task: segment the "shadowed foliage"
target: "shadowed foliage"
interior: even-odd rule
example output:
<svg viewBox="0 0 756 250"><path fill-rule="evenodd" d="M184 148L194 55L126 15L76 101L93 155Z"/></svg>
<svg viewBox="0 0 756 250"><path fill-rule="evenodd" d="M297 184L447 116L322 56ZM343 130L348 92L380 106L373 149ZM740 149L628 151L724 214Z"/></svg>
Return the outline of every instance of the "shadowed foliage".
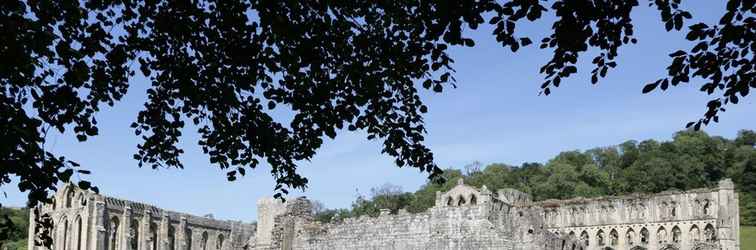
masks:
<svg viewBox="0 0 756 250"><path fill-rule="evenodd" d="M540 68L545 77L541 87L546 96L565 78L577 72L578 57L590 49L600 54L593 59L592 80L594 84L615 66L619 47L636 41L630 14L640 3L636 0L575 1L571 0L453 1L222 1L34 0L7 0L0 2L0 139L0 185L17 181L20 192L28 192L29 206L48 201L58 182L68 182L75 173L88 174L74 162L45 150L46 135L71 130L80 142L98 134L96 114L104 105L113 106L127 94L129 82L139 71L151 81L145 104L132 126L141 140L134 155L140 166L181 168L182 149L177 145L188 122L200 134L199 144L213 165L223 170L230 181L265 162L271 167L276 197L282 197L290 188L305 189L308 180L297 171L297 163L311 159L327 137L334 138L341 129L366 131L368 139L379 139L383 144L382 152L394 157L396 165L414 167L435 179L443 172L434 162L433 154L424 144L425 128L422 114L428 110L418 95L422 89L438 92L455 85L453 59L446 53L450 46L474 46L475 42L464 34L463 29L476 29L487 23L499 44L514 51L533 43L531 38L517 35L517 24L538 20L548 12L557 16L550 33L541 40L540 47L552 51L554 56ZM719 23L685 25L692 14L680 8L680 0L655 0L648 3L658 10L666 30L688 30L686 39L699 42L695 47L674 52L667 76L643 88L643 93L703 78L702 91L718 96L709 103L702 119L688 124L696 128L718 119L725 106L745 97L756 84L753 80L754 28L754 0L729 0ZM293 114L290 120L275 119L271 114L277 111ZM82 179L77 183L82 189L96 188Z"/></svg>

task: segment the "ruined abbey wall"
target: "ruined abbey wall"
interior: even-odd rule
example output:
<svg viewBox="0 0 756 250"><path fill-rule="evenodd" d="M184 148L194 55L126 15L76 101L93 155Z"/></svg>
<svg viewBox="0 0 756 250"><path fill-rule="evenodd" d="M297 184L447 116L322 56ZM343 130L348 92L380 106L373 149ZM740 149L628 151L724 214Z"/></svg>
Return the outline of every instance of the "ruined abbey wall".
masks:
<svg viewBox="0 0 756 250"><path fill-rule="evenodd" d="M392 214L387 210L382 210L378 217L349 218L326 224L313 221L309 201L300 199L287 202L285 212L277 214L259 213L259 221L272 217L275 225L271 231L266 231L260 226L255 237L271 237L270 244L253 244L250 248L257 249L441 249L574 249L583 249L576 240L564 239L544 229L542 220L537 210L524 209L515 210L512 205L502 201L484 187L480 190L460 183L447 193L437 193L436 206L423 213L411 214L401 209L397 214ZM272 200L258 204L264 206L276 203ZM261 206L260 211L271 211Z"/></svg>
<svg viewBox="0 0 756 250"><path fill-rule="evenodd" d="M81 250L92 249L115 250L224 250L241 249L255 230L255 225L238 222L218 220L165 210L147 204L113 198L81 190L72 185L67 185L54 195L54 203L38 207L41 213L50 216L54 226L51 237L53 238L52 250ZM33 211L30 217L29 239L34 239L34 216ZM28 250L40 250L46 248L36 245L30 240Z"/></svg>
<svg viewBox="0 0 756 250"><path fill-rule="evenodd" d="M425 212L412 214L400 209L395 214L383 209L379 216L339 219L331 223L321 223L314 220L310 202L303 198L290 199L286 202L273 199L258 200L258 222L253 224L218 220L165 210L146 204L107 197L67 185L56 194L54 203L36 208L53 219L53 250L236 250L301 249L305 250L328 249L429 249L582 250L586 249L637 250L651 249L672 250L735 250L739 250L738 221L738 198L731 181L723 180L714 188L584 199L534 201L526 194L514 189L488 190L485 186L478 188L466 185L460 180L454 188L445 193L437 192L434 206ZM42 250L30 241L29 250ZM33 219L29 235L34 236Z"/></svg>
<svg viewBox="0 0 756 250"><path fill-rule="evenodd" d="M587 199L581 198L566 200L549 200L535 203L531 206L541 207L546 227L549 231L559 234L568 234L577 237L590 249L721 249L726 250L739 249L739 221L738 198L731 180L722 180L716 188L681 191L670 191L657 194L635 194L623 196Z"/></svg>

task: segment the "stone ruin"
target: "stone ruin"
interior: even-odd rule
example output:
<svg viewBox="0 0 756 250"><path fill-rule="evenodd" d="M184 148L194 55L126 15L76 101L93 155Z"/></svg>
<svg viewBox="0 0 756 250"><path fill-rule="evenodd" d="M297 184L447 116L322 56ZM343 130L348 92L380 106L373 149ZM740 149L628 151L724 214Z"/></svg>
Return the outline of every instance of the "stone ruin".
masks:
<svg viewBox="0 0 756 250"><path fill-rule="evenodd" d="M662 249L739 250L739 230L738 197L730 180L723 180L714 188L652 194L635 194L623 196L533 202L528 195L514 189L490 190L485 186L478 188L466 185L460 180L455 187L445 193L437 192L434 206L424 212L412 214L403 209L394 213L382 209L379 216L340 219L330 223L314 221L310 202L304 198L291 199L286 202L269 198L258 200L258 219L256 223L218 220L164 210L147 204L117 199L78 189L69 184L55 194L55 203L38 207L42 213L50 215L54 222L53 234L55 250L219 250L316 249L513 249L577 250L598 249ZM34 237L34 219L30 220L29 238ZM28 250L42 250L30 241Z"/></svg>

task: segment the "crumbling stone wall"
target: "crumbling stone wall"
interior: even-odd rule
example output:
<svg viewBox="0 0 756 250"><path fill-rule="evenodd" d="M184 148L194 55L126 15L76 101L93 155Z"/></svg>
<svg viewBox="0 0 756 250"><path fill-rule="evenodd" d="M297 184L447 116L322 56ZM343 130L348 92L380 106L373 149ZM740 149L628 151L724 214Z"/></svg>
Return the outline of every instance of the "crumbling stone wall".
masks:
<svg viewBox="0 0 756 250"><path fill-rule="evenodd" d="M401 209L397 214L390 214L388 210L382 210L378 217L348 218L342 221L324 224L313 221L309 201L305 199L296 199L286 203L286 211L274 216L275 226L271 231L264 231L262 227L258 227L257 238L270 234L273 244L252 245L252 249L305 249L309 250L324 249L516 249L583 249L576 240L561 237L544 229L539 210L530 208L515 210L512 205L492 197L492 193L484 187L480 189L468 186L461 182L457 186L444 194L438 193L436 205L427 212L411 214ZM273 216L270 214L261 214L261 216ZM262 202L262 204L272 204L272 202ZM260 221L269 219L259 218Z"/></svg>
<svg viewBox="0 0 756 250"><path fill-rule="evenodd" d="M513 189L504 189L493 192L484 186L480 188L468 186L460 180L454 188L444 193L437 192L434 206L424 213L411 214L402 209L395 215L383 209L378 217L349 218L331 223L314 222L311 203L305 198L290 199L286 203L273 199L258 200L258 224L219 220L164 210L147 204L118 199L80 190L69 184L56 193L54 204L37 207L43 213L49 214L56 224L53 232L54 250L236 250L299 249L308 250L331 249L468 249L541 250L628 249L632 250L653 249L676 250L688 249L707 250L739 250L739 222L738 199L731 181L723 179L716 188L586 199L582 198L533 202L528 195ZM31 240L28 250L41 250ZM33 236L34 225L32 223L29 236Z"/></svg>
<svg viewBox="0 0 756 250"><path fill-rule="evenodd" d="M54 221L52 250L86 250L90 249L105 250L230 250L243 249L254 232L255 225L234 221L224 221L165 210L151 205L99 195L90 191L83 191L72 185L66 185L56 193L52 204L36 207L41 213L49 215ZM28 250L42 250L44 247L34 245L34 240L29 240ZM29 237L34 238L34 221L30 220Z"/></svg>
<svg viewBox="0 0 756 250"><path fill-rule="evenodd" d="M590 249L671 249L722 249L726 250L739 249L739 222L738 199L731 180L722 180L716 188L664 192L657 194L636 194L612 197L603 197L590 199L578 198L567 200L549 200L532 204L543 208L543 215L547 230L559 234L567 234L577 237Z"/></svg>

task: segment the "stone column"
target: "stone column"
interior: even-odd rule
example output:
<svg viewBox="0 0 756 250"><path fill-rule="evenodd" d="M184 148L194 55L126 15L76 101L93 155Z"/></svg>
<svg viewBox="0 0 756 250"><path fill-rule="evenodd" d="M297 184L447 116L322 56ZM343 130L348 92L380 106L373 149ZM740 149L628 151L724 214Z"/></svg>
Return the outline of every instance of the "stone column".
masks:
<svg viewBox="0 0 756 250"><path fill-rule="evenodd" d="M108 217L106 211L106 205L104 201L101 196L98 196L93 200L94 204L94 211L93 215L94 225L94 229L91 234L92 240L89 242L93 242L95 250L106 250L108 237L108 233L106 228Z"/></svg>
<svg viewBox="0 0 756 250"><path fill-rule="evenodd" d="M187 220L186 216L182 215L180 218L179 226L176 230L176 243L177 249L182 250L188 250L187 247L188 247L186 243L187 239L186 232L187 224Z"/></svg>
<svg viewBox="0 0 756 250"><path fill-rule="evenodd" d="M121 222L122 228L122 236L120 239L121 244L119 244L121 250L131 250L131 240L134 235L132 235L131 226L132 213L132 209L129 203L125 205Z"/></svg>
<svg viewBox="0 0 756 250"><path fill-rule="evenodd" d="M152 214L152 212L149 208L145 208L140 223L141 224L139 234L139 241L138 245L140 250L148 250L149 248L148 240L150 236L150 231L149 233Z"/></svg>
<svg viewBox="0 0 756 250"><path fill-rule="evenodd" d="M729 250L736 249L739 244L738 240L739 240L738 232L739 228L739 220L738 201L735 193L734 192L734 183L729 179L724 179L719 182L719 188L717 196L718 211L717 216L717 238L721 245L723 250Z"/></svg>
<svg viewBox="0 0 756 250"><path fill-rule="evenodd" d="M158 237L159 241L158 250L169 250L168 247L168 235L169 219L168 215L164 214L163 213L162 217L158 232L159 236Z"/></svg>

